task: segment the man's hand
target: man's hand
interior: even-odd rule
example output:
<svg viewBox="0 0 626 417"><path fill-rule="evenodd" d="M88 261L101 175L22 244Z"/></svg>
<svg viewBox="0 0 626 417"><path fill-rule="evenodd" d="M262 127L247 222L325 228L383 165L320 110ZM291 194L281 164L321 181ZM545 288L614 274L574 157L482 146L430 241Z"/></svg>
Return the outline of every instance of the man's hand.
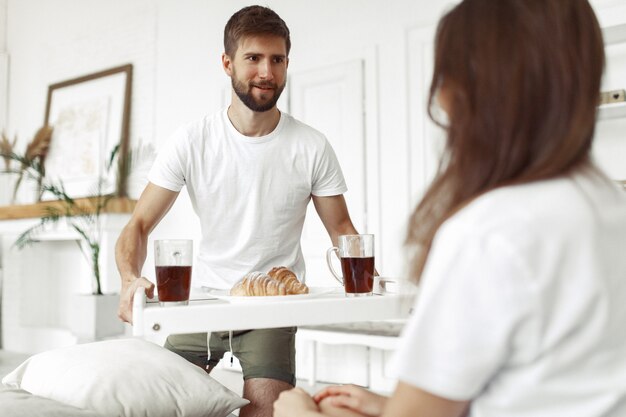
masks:
<svg viewBox="0 0 626 417"><path fill-rule="evenodd" d="M145 278L140 276L146 257L149 234L172 206L179 193L157 186L149 182L136 205L130 221L123 229L116 243L115 250L116 263L121 277L122 284L118 312L118 316L121 320L132 324L132 306L134 294L138 288L142 287L146 288L146 296L151 299L154 295L154 284Z"/></svg>
<svg viewBox="0 0 626 417"><path fill-rule="evenodd" d="M118 317L123 321L132 324L132 308L134 296L136 289L142 287L146 288L146 295L149 299L154 297L154 283L143 277L141 277L124 283L121 290L120 299L118 310Z"/></svg>
<svg viewBox="0 0 626 417"><path fill-rule="evenodd" d="M353 385L344 385L340 386L332 386L325 388L316 394L313 398L317 404L326 403L334 407L343 407L364 415L371 416L380 416L387 401L387 397L382 396L371 392L363 388Z"/></svg>

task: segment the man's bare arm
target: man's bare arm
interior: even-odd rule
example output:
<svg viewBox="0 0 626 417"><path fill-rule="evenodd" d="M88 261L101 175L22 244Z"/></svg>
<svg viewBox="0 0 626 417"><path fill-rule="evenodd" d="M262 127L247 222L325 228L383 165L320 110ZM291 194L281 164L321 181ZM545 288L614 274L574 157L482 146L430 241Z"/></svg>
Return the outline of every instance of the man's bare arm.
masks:
<svg viewBox="0 0 626 417"><path fill-rule="evenodd" d="M337 245L338 240L338 236L346 234L358 234L351 221L343 195L336 195L327 197L311 196L317 212L331 239L333 245Z"/></svg>
<svg viewBox="0 0 626 417"><path fill-rule="evenodd" d="M122 231L116 243L115 256L122 283L118 316L124 321L132 323L132 304L134 293L138 287L146 287L148 297L153 297L154 284L145 278L141 277L141 271L146 258L148 235L170 209L179 193L149 183L139 199L129 222Z"/></svg>

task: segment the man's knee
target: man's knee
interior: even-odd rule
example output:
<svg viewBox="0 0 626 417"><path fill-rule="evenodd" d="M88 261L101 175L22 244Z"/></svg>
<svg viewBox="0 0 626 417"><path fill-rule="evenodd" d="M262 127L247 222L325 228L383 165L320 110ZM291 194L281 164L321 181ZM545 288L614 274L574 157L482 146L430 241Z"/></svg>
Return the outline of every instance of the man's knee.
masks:
<svg viewBox="0 0 626 417"><path fill-rule="evenodd" d="M266 399L272 402L277 399L279 394L284 391L293 388L293 385L287 382L269 378L252 378L244 380L244 397L252 401L253 400L245 395L247 394L255 398Z"/></svg>
<svg viewBox="0 0 626 417"><path fill-rule="evenodd" d="M174 335L167 338L164 344L165 348L182 357L193 364L198 366L208 372L213 368L208 368L209 362L208 353L208 349L199 344L195 344L193 343L197 337L186 338L187 335ZM196 336L194 335L188 335L191 336Z"/></svg>
<svg viewBox="0 0 626 417"><path fill-rule="evenodd" d="M249 332L238 338L234 352L241 364L245 380L276 380L286 383L290 386L295 386L295 328L281 328L277 329L262 329Z"/></svg>
<svg viewBox="0 0 626 417"><path fill-rule="evenodd" d="M243 397L249 400L250 404L242 408L240 412L240 417L259 417L271 416L273 412L273 404L276 400L281 392L292 388L293 386L287 382L276 380L269 378L251 378L244 381L244 386Z"/></svg>

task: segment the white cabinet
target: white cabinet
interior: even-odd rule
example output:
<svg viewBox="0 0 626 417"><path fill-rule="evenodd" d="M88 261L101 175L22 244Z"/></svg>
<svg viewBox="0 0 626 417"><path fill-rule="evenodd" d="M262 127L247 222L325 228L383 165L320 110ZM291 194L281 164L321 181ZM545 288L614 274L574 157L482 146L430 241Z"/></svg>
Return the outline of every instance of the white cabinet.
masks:
<svg viewBox="0 0 626 417"><path fill-rule="evenodd" d="M598 120L603 120L621 118L626 118L626 102L621 102L619 103L610 103L599 106L598 110Z"/></svg>
<svg viewBox="0 0 626 417"><path fill-rule="evenodd" d="M48 203L40 203L36 205L0 207L0 262L2 273L1 325L3 349L16 352L36 353L50 349L71 345L84 340L85 334L78 325L85 321L89 313L79 306L86 304L76 294L90 294L92 290L91 267L77 246L81 237L62 220L49 230L37 235L37 242L21 251L14 247L15 240L24 230L38 223L38 217L25 217L30 213L35 213ZM134 203L115 212L101 215L102 233L100 257L102 290L106 293L119 293L120 283L114 260L114 246L120 231L127 222ZM110 310L114 323L118 323L115 307ZM115 331L124 332L124 327L120 326Z"/></svg>

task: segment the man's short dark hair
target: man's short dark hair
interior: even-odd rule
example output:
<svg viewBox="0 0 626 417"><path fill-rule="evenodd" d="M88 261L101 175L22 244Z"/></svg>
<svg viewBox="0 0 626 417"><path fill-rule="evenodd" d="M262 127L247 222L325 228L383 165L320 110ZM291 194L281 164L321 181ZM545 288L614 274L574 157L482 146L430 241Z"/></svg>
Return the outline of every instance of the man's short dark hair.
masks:
<svg viewBox="0 0 626 417"><path fill-rule="evenodd" d="M224 29L224 50L226 54L232 57L236 52L239 40L243 37L254 35L270 35L280 37L285 40L287 56L291 46L289 29L286 24L277 13L266 7L256 5L243 8L231 16Z"/></svg>

